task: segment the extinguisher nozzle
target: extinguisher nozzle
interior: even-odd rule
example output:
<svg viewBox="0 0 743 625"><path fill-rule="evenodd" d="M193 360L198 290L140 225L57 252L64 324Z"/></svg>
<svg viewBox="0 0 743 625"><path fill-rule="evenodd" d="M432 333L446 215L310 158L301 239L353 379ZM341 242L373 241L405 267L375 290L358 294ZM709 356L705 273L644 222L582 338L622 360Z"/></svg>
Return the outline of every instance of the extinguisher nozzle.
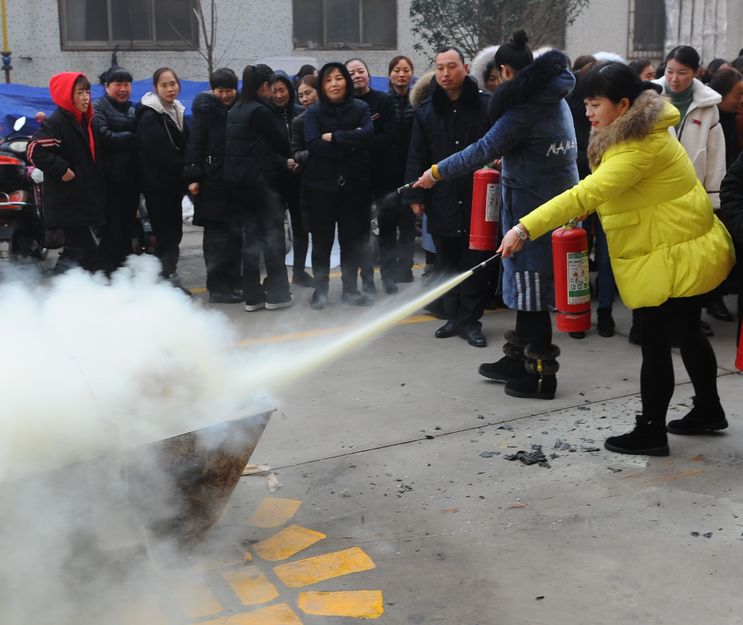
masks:
<svg viewBox="0 0 743 625"><path fill-rule="evenodd" d="M470 270L473 274L481 271L492 264L497 260L501 258L501 253L497 253L475 266Z"/></svg>
<svg viewBox="0 0 743 625"><path fill-rule="evenodd" d="M401 194L405 191L411 188L415 181L413 181L405 184L397 188L396 191L397 194Z"/></svg>

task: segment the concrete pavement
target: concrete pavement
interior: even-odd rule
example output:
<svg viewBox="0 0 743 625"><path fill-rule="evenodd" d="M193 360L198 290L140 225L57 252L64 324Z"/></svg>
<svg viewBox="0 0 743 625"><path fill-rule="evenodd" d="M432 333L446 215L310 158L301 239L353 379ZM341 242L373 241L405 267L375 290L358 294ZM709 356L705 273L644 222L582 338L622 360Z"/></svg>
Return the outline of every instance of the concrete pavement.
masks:
<svg viewBox="0 0 743 625"><path fill-rule="evenodd" d="M277 400L278 407L251 461L271 466L282 487L271 494L263 476L243 478L217 535L246 546L254 566L274 589L265 602L223 604L200 623L334 623L348 625L364 617L393 625L439 623L471 625L644 624L743 624L740 562L743 555L743 490L739 476L743 463L743 384L734 369L734 324L713 321L721 395L732 427L716 436L670 437L670 458L616 455L602 449L605 437L629 430L639 406L639 348L627 343L630 312L616 304L617 336L602 339L593 330L584 341L556 335L562 351L557 399L549 402L506 397L501 386L476 375L478 363L499 359L502 333L513 326L513 312L499 311L486 314L483 328L491 344L476 350L457 337L442 340L432 337L440 322L424 316L396 326L363 347L288 387ZM216 306L236 323L248 349L293 350L300 359L305 347L383 312L390 298L380 295L376 307L362 312L340 304L340 284L331 285L332 307L319 313L308 308L310 289L294 288L295 306L288 310L245 313L240 306ZM325 537L287 552L286 563L306 560L306 569L316 571L327 554L346 554L343 564L330 565L326 576L288 586L277 565L256 554L254 546L294 523ZM180 271L187 286L204 286L199 229L188 228ZM257 527L249 521L259 505L293 500L293 510L272 527ZM676 388L669 418L682 416L694 392L676 353ZM550 467L507 461L503 456L541 444ZM381 590L381 607L373 605L378 595L347 595L348 603L322 603L329 595L306 594ZM398 301L420 292L421 282L402 286Z"/></svg>

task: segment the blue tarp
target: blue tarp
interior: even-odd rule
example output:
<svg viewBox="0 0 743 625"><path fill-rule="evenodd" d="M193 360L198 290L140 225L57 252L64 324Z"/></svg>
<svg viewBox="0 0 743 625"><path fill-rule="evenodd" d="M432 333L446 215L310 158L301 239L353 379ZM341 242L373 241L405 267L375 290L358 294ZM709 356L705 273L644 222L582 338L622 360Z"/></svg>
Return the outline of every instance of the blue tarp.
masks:
<svg viewBox="0 0 743 625"><path fill-rule="evenodd" d="M47 87L33 87L15 84L0 84L0 137L9 134L16 119L22 116L26 116L28 121L23 131L31 132L39 126L34 119L35 114L40 111L50 114L55 108ZM181 91L179 98L186 108L186 115L190 117L190 110L193 99L199 92L209 89L208 82L185 81L181 82ZM151 80L146 79L132 82L132 101L137 102L148 91L152 90ZM387 91L387 77L372 77L372 88ZM103 85L93 85L91 94L94 99L102 96L104 92Z"/></svg>

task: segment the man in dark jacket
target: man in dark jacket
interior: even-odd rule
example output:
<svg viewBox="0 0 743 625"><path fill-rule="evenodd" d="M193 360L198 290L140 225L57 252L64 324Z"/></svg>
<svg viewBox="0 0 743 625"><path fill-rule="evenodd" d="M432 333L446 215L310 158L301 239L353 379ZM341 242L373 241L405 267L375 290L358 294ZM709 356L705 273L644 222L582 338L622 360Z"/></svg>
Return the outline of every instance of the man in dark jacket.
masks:
<svg viewBox="0 0 743 625"><path fill-rule="evenodd" d="M224 183L222 174L225 150L225 132L228 112L237 99L238 78L230 68L218 68L210 77L211 91L198 94L192 102L192 124L186 149L184 176L194 203L194 213L193 224L203 226L203 251L206 268L206 283L210 303L239 303L243 301L241 278L242 232L240 216L231 198L230 187Z"/></svg>
<svg viewBox="0 0 743 625"><path fill-rule="evenodd" d="M64 237L64 247L55 267L55 274L76 266L94 272L98 263L98 240L94 229L104 223L104 180L101 165L103 154L92 123L93 109L90 98L90 83L83 74L75 72L63 72L52 77L50 81L50 95L58 108L43 123L41 127L33 136L27 151L29 161L44 173L44 224L47 229L61 229Z"/></svg>
<svg viewBox="0 0 743 625"><path fill-rule="evenodd" d="M313 286L313 279L305 270L309 241L309 236L304 226L300 205L300 167L293 159L278 155L279 177L279 186L283 199L289 210L291 220L292 236L293 261L292 284L307 287ZM273 74L271 85L272 91L271 107L278 120L281 128L285 130L288 142L293 143L293 119L304 112L304 108L296 103L295 90L287 75L283 71L278 71Z"/></svg>
<svg viewBox="0 0 743 625"><path fill-rule="evenodd" d="M107 94L95 101L93 124L100 138L100 143L105 150L105 158L102 162L106 181L106 196L105 201L106 223L102 230L100 254L102 268L109 273L119 268L134 250L133 241L136 237L136 217L140 191L137 183L138 165L138 147L136 129L135 109L130 100L132 79L131 73L115 64L100 77Z"/></svg>
<svg viewBox="0 0 743 625"><path fill-rule="evenodd" d="M384 198L397 187L394 168L395 114L394 100L388 94L370 88L370 75L366 64L362 59L352 58L345 63L354 84L354 97L368 103L374 128L374 135L370 148L372 187L378 211L381 210ZM377 291L374 284L371 246L361 269L362 286L364 293L373 294ZM397 292L398 288L393 278L394 258L392 262L382 263L380 267L383 287L386 293L391 294ZM380 248L380 257L384 252Z"/></svg>
<svg viewBox="0 0 743 625"><path fill-rule="evenodd" d="M489 127L487 113L488 96L479 90L474 80L468 76L468 69L461 52L454 47L441 50L435 57L435 79L429 97L416 109L405 175L405 180L414 180L435 163L473 143L485 134ZM451 274L462 272L485 259L490 254L469 250L469 226L472 195L472 174L444 181L429 191L417 189L407 192L404 198L415 214L422 215L424 210L428 218L428 226L436 245L438 270ZM487 341L481 330L481 318L489 291L489 272L478 272L443 297L443 313L448 322L434 333L437 338L445 338L459 334L473 346L485 348Z"/></svg>

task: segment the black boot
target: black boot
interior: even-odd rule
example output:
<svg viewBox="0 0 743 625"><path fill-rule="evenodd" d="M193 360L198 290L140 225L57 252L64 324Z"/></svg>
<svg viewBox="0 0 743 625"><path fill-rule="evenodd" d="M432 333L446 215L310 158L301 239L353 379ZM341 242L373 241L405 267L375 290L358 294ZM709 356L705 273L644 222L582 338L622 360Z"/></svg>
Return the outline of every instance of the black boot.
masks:
<svg viewBox="0 0 743 625"><path fill-rule="evenodd" d="M706 433L726 429L728 426L724 411L718 399L713 401L703 402L694 397L693 398L694 405L690 412L681 419L669 421L666 427L667 431L674 434L685 435Z"/></svg>
<svg viewBox="0 0 743 625"><path fill-rule="evenodd" d="M618 453L639 455L662 456L670 455L665 425L661 422L654 422L638 414L635 427L631 432L618 436L611 437L606 440L604 445L607 450Z"/></svg>
<svg viewBox="0 0 743 625"><path fill-rule="evenodd" d="M603 337L610 337L614 335L615 325L612 315L612 310L608 308L599 308L597 311L597 326L598 334Z"/></svg>
<svg viewBox="0 0 743 625"><path fill-rule="evenodd" d="M526 375L506 383L505 393L514 397L540 399L554 399L556 390L556 373L560 367L556 359L560 353L559 347L551 345L546 349L536 349L528 344L524 349Z"/></svg>
<svg viewBox="0 0 743 625"><path fill-rule="evenodd" d="M482 376L494 381L507 383L517 379L526 375L526 371L524 365L524 349L526 342L522 339L513 331L507 331L504 336L506 342L503 346L503 351L505 356L498 361L491 363L484 363L479 366L478 373Z"/></svg>

